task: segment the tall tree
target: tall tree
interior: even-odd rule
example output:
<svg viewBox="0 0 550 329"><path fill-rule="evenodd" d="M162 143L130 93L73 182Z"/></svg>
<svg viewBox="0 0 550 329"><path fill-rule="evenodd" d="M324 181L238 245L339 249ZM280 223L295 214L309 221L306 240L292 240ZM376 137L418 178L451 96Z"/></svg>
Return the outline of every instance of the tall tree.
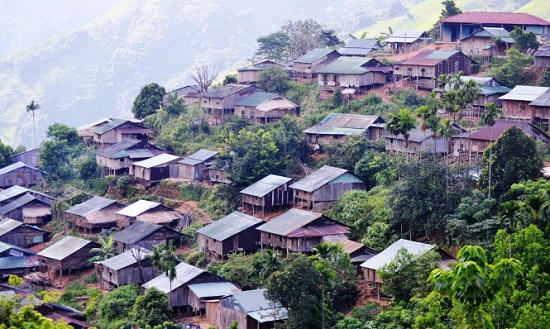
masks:
<svg viewBox="0 0 550 329"><path fill-rule="evenodd" d="M194 68L194 72L191 77L195 83L199 86L201 93L206 93L221 71L221 67L211 66L205 65L201 65Z"/></svg>
<svg viewBox="0 0 550 329"><path fill-rule="evenodd" d="M142 119L148 116L156 113L162 104L162 99L165 93L165 88L160 86L156 83L151 83L141 88L140 93L136 97L133 102L133 106L132 111L134 115L137 119Z"/></svg>
<svg viewBox="0 0 550 329"><path fill-rule="evenodd" d="M506 223L507 231L509 235L509 256L511 259L512 251L512 234L517 231L518 222L519 223L523 220L520 212L521 207L519 202L512 200L511 201L501 202L498 216L500 217L501 223Z"/></svg>
<svg viewBox="0 0 550 329"><path fill-rule="evenodd" d="M289 48L290 44L290 38L288 34L282 31L277 31L279 32L272 33L268 35L259 37L257 40L259 46L257 52L256 50L256 55L262 58L270 59L279 62L284 62L289 58L288 53Z"/></svg>
<svg viewBox="0 0 550 329"><path fill-rule="evenodd" d="M441 12L440 16L440 20L448 17L457 15L462 13L462 10L458 8L454 0L444 0L442 3L444 7Z"/></svg>
<svg viewBox="0 0 550 329"><path fill-rule="evenodd" d="M146 256L147 258L151 259L152 265L160 272L164 273L169 279L170 291L172 291L172 283L175 278L177 274L175 269L179 261L175 252L175 247L171 241L167 244L162 244L156 245L153 249L152 253Z"/></svg>
<svg viewBox="0 0 550 329"><path fill-rule="evenodd" d="M492 130L494 125L496 124L496 119L503 115L502 109L497 107L496 104L491 102L486 105L486 108L482 115L480 119L481 124L489 126L490 132L490 144L492 144L493 140ZM489 148L489 158L488 165L489 163L488 186L488 196L491 197L492 168L492 155L493 149L491 145Z"/></svg>
<svg viewBox="0 0 550 329"><path fill-rule="evenodd" d="M528 51L535 51L539 48L540 44L534 32L528 32L524 30L519 26L515 26L514 30L510 31L510 36L516 41L513 47L524 53Z"/></svg>
<svg viewBox="0 0 550 329"><path fill-rule="evenodd" d="M258 87L268 92L273 93L284 94L288 89L287 82L288 78L288 74L286 70L279 66L270 66L268 69L260 73L259 76Z"/></svg>
<svg viewBox="0 0 550 329"><path fill-rule="evenodd" d="M29 111L32 112L33 133L33 147L36 148L36 137L35 132L36 134L35 127L35 111L39 109L40 109L40 105L33 100L32 100L30 104L26 106L26 111L29 112Z"/></svg>

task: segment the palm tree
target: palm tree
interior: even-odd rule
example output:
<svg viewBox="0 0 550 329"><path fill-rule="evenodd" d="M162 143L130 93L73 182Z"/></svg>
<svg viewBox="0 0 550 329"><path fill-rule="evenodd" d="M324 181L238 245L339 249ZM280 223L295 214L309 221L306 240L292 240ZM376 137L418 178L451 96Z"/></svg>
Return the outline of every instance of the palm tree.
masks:
<svg viewBox="0 0 550 329"><path fill-rule="evenodd" d="M394 135L397 140L397 135L399 134L398 129L398 120L397 116L393 113L389 113L389 119L385 124L385 129L390 135ZM394 143L390 143L390 153L394 151L392 145Z"/></svg>
<svg viewBox="0 0 550 329"><path fill-rule="evenodd" d="M261 254L260 261L262 265L262 269L259 273L260 278L264 281L274 272L280 268L281 264L281 259L279 253L276 252L270 249L267 249Z"/></svg>
<svg viewBox="0 0 550 329"><path fill-rule="evenodd" d="M416 122L412 112L407 109L401 109L397 114L396 119L397 117L397 122L396 126L398 134L402 134L405 139L406 155L408 155L409 138L410 136L409 132L416 127Z"/></svg>
<svg viewBox="0 0 550 329"><path fill-rule="evenodd" d="M480 88L478 83L474 80L468 80L463 86L461 90L461 96L462 100L469 109L470 119L471 123L473 116L473 103L477 98L477 97L480 92ZM468 166L472 165L471 164L471 145L470 136L471 130L468 126Z"/></svg>
<svg viewBox="0 0 550 329"><path fill-rule="evenodd" d="M520 212L521 206L519 202L512 200L501 203L498 215L502 223L506 223L507 227L507 231L509 235L509 256L511 259L512 239L512 235L516 230L517 225L523 221L523 217L522 217Z"/></svg>
<svg viewBox="0 0 550 329"><path fill-rule="evenodd" d="M486 109L483 113L480 119L480 123L484 125L488 125L490 130L490 138L489 153L490 151L489 160L489 166L488 189L488 196L490 199L491 195L492 169L492 152L493 146L492 148L493 139L492 132L497 118L501 117L503 113L501 108L497 107L496 104L491 102L487 104Z"/></svg>
<svg viewBox="0 0 550 329"><path fill-rule="evenodd" d="M35 128L35 111L39 109L40 109L40 105L33 100L32 100L30 104L26 106L26 110L27 112L32 111L33 132L33 147L36 148Z"/></svg>
<svg viewBox="0 0 550 329"><path fill-rule="evenodd" d="M449 155L449 148L451 143L451 139L455 132L452 122L448 119L442 119L439 128L439 136L443 137L445 139L446 143L446 147L445 151L446 155L447 187L448 190L449 182L449 176L448 171L449 165L448 161Z"/></svg>
<svg viewBox="0 0 550 329"><path fill-rule="evenodd" d="M175 253L175 247L171 241L167 244L162 244L156 245L153 249L152 253L145 257L151 259L152 265L160 272L162 272L169 278L170 292L172 291L172 281L176 278L177 274L175 269L179 261Z"/></svg>
<svg viewBox="0 0 550 329"><path fill-rule="evenodd" d="M334 273L327 266L327 261L332 253L338 249L338 246L332 243L322 242L313 248L314 255L310 258L314 260L314 264L322 275L322 329L326 328L325 327L325 293L326 285L325 283L326 279L331 277Z"/></svg>
<svg viewBox="0 0 550 329"><path fill-rule="evenodd" d="M103 236L99 235L98 238L98 242L100 245L100 247L91 249L89 253L97 254L87 261L90 264L108 259L115 256L114 243L113 237L109 237L106 241Z"/></svg>

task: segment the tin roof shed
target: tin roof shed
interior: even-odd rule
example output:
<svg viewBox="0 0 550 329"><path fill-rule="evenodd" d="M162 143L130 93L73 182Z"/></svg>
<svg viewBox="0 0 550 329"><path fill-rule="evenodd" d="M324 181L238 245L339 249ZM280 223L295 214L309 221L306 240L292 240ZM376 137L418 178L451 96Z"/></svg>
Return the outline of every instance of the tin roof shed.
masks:
<svg viewBox="0 0 550 329"><path fill-rule="evenodd" d="M92 198L82 203L76 205L68 209L66 212L79 216L83 217L93 213L101 210L117 202L117 201L97 196L93 196Z"/></svg>
<svg viewBox="0 0 550 329"><path fill-rule="evenodd" d="M271 174L267 176L240 191L241 194L245 194L254 196L258 197L262 197L274 190L287 183L291 181L291 178Z"/></svg>
<svg viewBox="0 0 550 329"><path fill-rule="evenodd" d="M164 153L166 154L161 154L142 161L136 162L132 165L145 168L151 168L163 165L165 165L180 159L180 157L175 155Z"/></svg>
<svg viewBox="0 0 550 329"><path fill-rule="evenodd" d="M223 241L228 238L244 231L258 224L263 222L262 220L252 216L244 214L235 210L234 212L202 228L196 231L199 233L219 241Z"/></svg>
<svg viewBox="0 0 550 329"><path fill-rule="evenodd" d="M298 190L302 190L310 193L314 191L328 183L334 180L348 172L348 170L329 166L324 166L319 169L295 183L290 186L293 189ZM361 182L358 178L357 181Z"/></svg>
<svg viewBox="0 0 550 329"><path fill-rule="evenodd" d="M257 226L257 230L269 233L285 236L306 225L322 217L322 214L296 209L293 208L286 212L274 218L268 222L258 227Z"/></svg>
<svg viewBox="0 0 550 329"><path fill-rule="evenodd" d="M175 290L189 282L203 273L207 272L199 268L183 262L181 262L175 267L176 276L172 282L171 285L172 290L170 290L170 280L164 273L156 277L141 286L146 289L155 288L165 293L169 293Z"/></svg>
<svg viewBox="0 0 550 329"><path fill-rule="evenodd" d="M145 259L151 252L150 250L143 248L139 247L137 248L133 248L115 256L103 261L97 262L103 265L114 270L119 270L137 263L139 257L140 261Z"/></svg>
<svg viewBox="0 0 550 329"><path fill-rule="evenodd" d="M53 244L47 248L38 253L38 256L40 256L57 260L62 260L67 257L88 245L93 242L82 238L71 236L66 236L61 240Z"/></svg>
<svg viewBox="0 0 550 329"><path fill-rule="evenodd" d="M149 201L147 200L139 200L117 212L117 214L130 217L135 217L141 214L157 207L161 206L161 203Z"/></svg>

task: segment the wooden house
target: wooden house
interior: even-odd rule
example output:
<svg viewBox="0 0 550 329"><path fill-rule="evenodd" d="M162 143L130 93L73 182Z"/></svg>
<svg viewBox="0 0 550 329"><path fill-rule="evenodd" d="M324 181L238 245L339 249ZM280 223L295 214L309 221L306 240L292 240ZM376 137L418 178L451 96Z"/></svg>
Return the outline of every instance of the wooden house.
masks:
<svg viewBox="0 0 550 329"><path fill-rule="evenodd" d="M348 136L363 136L370 140L376 140L384 136L384 120L378 116L350 114L332 113L326 116L320 123L305 130L306 138L307 143L315 145L329 144L342 139Z"/></svg>
<svg viewBox="0 0 550 329"><path fill-rule="evenodd" d="M0 208L0 218L10 218L27 224L40 226L44 225L51 220L52 215L51 210L51 202L41 200L30 194L25 194L20 197L1 207Z"/></svg>
<svg viewBox="0 0 550 329"><path fill-rule="evenodd" d="M474 33L484 27L503 28L508 31L512 31L516 25L528 32L532 32L537 35L539 39L547 39L550 35L550 22L527 13L497 12L491 12L482 11L478 12L464 12L460 14L447 17L440 21L440 40L444 42L456 42Z"/></svg>
<svg viewBox="0 0 550 329"><path fill-rule="evenodd" d="M346 237L336 242L337 243L342 245L344 252L348 254L350 258L351 263L355 266L358 273L362 272L360 265L366 261L379 253L378 251L363 244L362 243L351 240Z"/></svg>
<svg viewBox="0 0 550 329"><path fill-rule="evenodd" d="M0 169L0 188L5 188L17 185L25 187L29 187L37 184L41 182L43 176L43 172L37 168L27 165L20 161L9 165Z"/></svg>
<svg viewBox="0 0 550 329"><path fill-rule="evenodd" d="M388 74L392 72L391 68L383 64L377 60L369 57L350 57L344 56L335 59L329 63L321 67L314 69L314 71L317 75L318 84L322 90L327 90L332 91L336 89L351 88L358 90L363 90L369 87L384 85L388 79Z"/></svg>
<svg viewBox="0 0 550 329"><path fill-rule="evenodd" d="M61 320L72 328L75 329L81 329L96 328L85 321L86 317L85 313L77 310L71 307L56 303L50 302L48 303L42 303L34 308L35 311L41 314L45 317L55 321Z"/></svg>
<svg viewBox="0 0 550 329"><path fill-rule="evenodd" d="M207 164L203 172L208 182L213 184L218 183L229 184L232 182L227 178L228 174L229 165L225 161L219 162L213 161Z"/></svg>
<svg viewBox="0 0 550 329"><path fill-rule="evenodd" d="M15 162L22 162L27 165L36 168L40 166L40 150L39 148L35 148L30 150L22 152L12 155L12 161Z"/></svg>
<svg viewBox="0 0 550 329"><path fill-rule="evenodd" d="M213 163L218 152L204 149L202 149L190 155L183 158L182 160L178 161L179 167L179 178L196 181L202 181L208 178L208 176L205 170L209 164Z"/></svg>
<svg viewBox="0 0 550 329"><path fill-rule="evenodd" d="M202 95L201 106L209 116L209 124L216 125L223 124L227 118L229 116L234 114L235 107L235 103L248 95L260 90L258 88L252 85L227 84L227 85L218 88L212 89Z"/></svg>
<svg viewBox="0 0 550 329"><path fill-rule="evenodd" d="M87 124L76 128L77 130L78 135L84 142L88 144L92 144L94 139L94 131L109 123L114 120L110 118L104 118Z"/></svg>
<svg viewBox="0 0 550 329"><path fill-rule="evenodd" d="M404 77L408 77L418 79L437 79L440 75L445 74L447 75L459 73L461 71L466 75L471 74L471 68L472 60L460 51L427 50L429 51L423 51L410 58L398 61L394 65L394 75L398 75Z"/></svg>
<svg viewBox="0 0 550 329"><path fill-rule="evenodd" d="M495 124L492 129L488 126L484 126L474 132L460 134L453 137L453 154L456 156L467 153L471 150L471 154L475 157L480 157L490 144L498 139L502 134L505 131L511 127L514 126L520 129L529 137L540 141L545 144L550 145L550 137L536 126L531 123L524 121L496 120Z"/></svg>
<svg viewBox="0 0 550 329"><path fill-rule="evenodd" d="M387 152L397 152L415 155L423 153L427 153L443 155L447 154L451 152L451 142L442 137L436 135L429 129L422 130L420 125L417 125L415 129L409 131L408 144L407 143L407 139L402 135L393 135L387 134L386 136L385 147ZM455 136L465 132L465 130L453 123L452 126Z"/></svg>
<svg viewBox="0 0 550 329"><path fill-rule="evenodd" d="M82 232L90 234L101 232L104 229L109 229L117 226L116 217L116 213L127 206L117 201L97 196L93 196L92 198L79 204L77 204L65 211L65 217L72 227Z"/></svg>
<svg viewBox="0 0 550 329"><path fill-rule="evenodd" d="M164 94L162 102L165 107L169 104L170 96L175 94L177 98L181 100L184 106L187 106L195 103L199 103L201 99L201 94L200 87L193 85L189 85L174 90L170 92Z"/></svg>
<svg viewBox="0 0 550 329"><path fill-rule="evenodd" d="M383 48L379 41L375 39L350 39L345 45L345 46L339 49L338 52L341 56L351 56L370 57L374 51L375 52L382 50Z"/></svg>
<svg viewBox="0 0 550 329"><path fill-rule="evenodd" d="M140 285L152 279L157 276L157 271L152 265L151 260L147 257L152 251L142 248L136 247L108 259L101 261L95 263L97 277L101 288L110 290L128 284L136 284Z"/></svg>
<svg viewBox="0 0 550 329"><path fill-rule="evenodd" d="M35 270L39 264L36 254L33 250L28 249L3 242L0 242L0 279L3 279L13 275L23 276Z"/></svg>
<svg viewBox="0 0 550 329"><path fill-rule="evenodd" d="M221 300L213 302L214 308L207 304L206 314L206 318L208 322L213 324L220 328L229 328L232 323L238 321L237 329L273 329L276 323L284 322L288 317L288 311L280 303L269 300L265 297L266 289L258 289L246 291L238 292L222 298Z"/></svg>
<svg viewBox="0 0 550 329"><path fill-rule="evenodd" d="M93 135L93 141L98 144L102 148L115 144L125 139L135 139L143 141L148 141L150 136L154 134L154 131L145 127L139 122L135 120L118 118L94 130Z"/></svg>
<svg viewBox="0 0 550 329"><path fill-rule="evenodd" d="M50 232L43 230L34 226L28 225L18 221L9 218L0 219L0 242L6 243L20 247L27 248L40 243L46 242L49 238L51 234Z"/></svg>
<svg viewBox="0 0 550 329"><path fill-rule="evenodd" d="M99 244L88 240L72 236L65 236L64 238L46 248L38 253L38 260L40 263L40 268L42 272L47 272L52 280L58 272L62 283L62 276L64 271L68 272L69 276L73 270L80 270L91 266L87 261L95 255L89 251L94 248L100 248Z"/></svg>
<svg viewBox="0 0 550 329"><path fill-rule="evenodd" d="M264 60L253 64L243 67L237 69L237 82L241 84L257 84L259 81L260 74L265 71L271 67L277 67L284 68L284 66L273 61L269 60Z"/></svg>
<svg viewBox="0 0 550 329"><path fill-rule="evenodd" d="M406 54L417 50L423 47L428 44L432 41L428 36L427 32L416 30L395 30L386 40L386 51L390 54Z"/></svg>
<svg viewBox="0 0 550 329"><path fill-rule="evenodd" d="M30 194L38 199L49 203L53 203L56 199L49 195L30 189L26 188L16 185L11 187L4 190L0 191L0 206L3 206L13 201L26 194Z"/></svg>
<svg viewBox="0 0 550 329"><path fill-rule="evenodd" d="M550 69L550 46L545 46L547 47L540 48L533 54L534 60L534 67L540 70L546 70Z"/></svg>
<svg viewBox="0 0 550 329"><path fill-rule="evenodd" d="M132 163L130 166L130 176L134 177L138 184L146 186L157 184L163 179L174 178L178 178L178 162L181 158L181 157L165 153L167 154L161 154L148 159Z"/></svg>
<svg viewBox="0 0 550 329"><path fill-rule="evenodd" d="M505 118L517 120L524 120L534 122L537 116L537 109L530 104L548 91L550 88L546 87L538 87L517 85L508 93L500 97L499 99L502 103L502 108ZM539 111L539 115L544 114Z"/></svg>
<svg viewBox="0 0 550 329"><path fill-rule="evenodd" d="M290 209L290 210L262 225L256 229L261 232L261 249L267 248L278 249L288 252L296 252L307 253L312 252L314 247L323 242L336 242L346 237L350 232L350 228L321 214L297 209Z"/></svg>
<svg viewBox="0 0 550 329"><path fill-rule="evenodd" d="M136 139L128 138L102 149L96 150L96 162L101 169L106 173L111 174L123 174L129 171L130 165L134 162L142 161L167 152L156 147L144 141Z"/></svg>
<svg viewBox="0 0 550 329"><path fill-rule="evenodd" d="M242 208L243 212L262 218L265 218L265 214L270 212L276 208L280 209L291 205L293 201L293 191L288 187L292 184L292 180L293 179L272 174L265 177L244 189L240 191L242 202Z"/></svg>
<svg viewBox="0 0 550 329"><path fill-rule="evenodd" d="M318 48L310 51L293 61L291 70L293 79L301 83L308 83L317 80L317 75L315 71L322 66L327 64L341 56L336 50L328 49L322 49Z"/></svg>
<svg viewBox="0 0 550 329"><path fill-rule="evenodd" d="M196 312L205 310L205 302L211 300L219 299L224 296L240 291L235 285L218 276L186 263L182 262L175 267L176 275L173 281L170 281L164 273L143 284L142 287L146 289L155 288L160 291L168 294L170 306L174 308L186 308L191 309Z"/></svg>
<svg viewBox="0 0 550 329"><path fill-rule="evenodd" d="M171 240L175 246L179 246L182 238L183 234L167 227L146 222L137 221L129 226L113 235L113 239L115 243L115 250L118 255L133 248L144 248L152 251L154 247L160 244L168 244Z"/></svg>
<svg viewBox="0 0 550 329"><path fill-rule="evenodd" d="M270 123L282 119L285 115L293 116L297 116L299 109L298 105L284 97L275 93L256 92L247 96L235 103L235 115L246 118L253 123Z"/></svg>
<svg viewBox="0 0 550 329"><path fill-rule="evenodd" d="M347 170L324 165L323 167L314 172L293 184L289 186L294 192L294 206L299 208L320 211L325 209L340 198L343 193L352 190L363 190L367 187L362 180L352 174Z"/></svg>
<svg viewBox="0 0 550 329"><path fill-rule="evenodd" d="M260 233L255 228L264 223L261 219L247 215L237 211L235 211L230 214L205 226L197 231L197 242L199 251L203 252L208 259L213 260L217 260L225 258L229 253L236 252L253 252L259 249Z"/></svg>
<svg viewBox="0 0 550 329"><path fill-rule="evenodd" d="M506 29L502 28L482 27L482 28L465 37L460 40L461 47L461 51L468 56L481 56L485 57L506 56L508 50L515 44L515 40L511 37Z"/></svg>
<svg viewBox="0 0 550 329"><path fill-rule="evenodd" d="M550 88L540 96L530 103L529 105L533 111L534 115L533 122L536 123L540 123L548 126L550 122Z"/></svg>
<svg viewBox="0 0 550 329"><path fill-rule="evenodd" d="M136 221L139 221L162 225L173 225L183 218L183 215L176 211L160 203L144 200L139 200L116 212L117 226L119 229L126 228Z"/></svg>

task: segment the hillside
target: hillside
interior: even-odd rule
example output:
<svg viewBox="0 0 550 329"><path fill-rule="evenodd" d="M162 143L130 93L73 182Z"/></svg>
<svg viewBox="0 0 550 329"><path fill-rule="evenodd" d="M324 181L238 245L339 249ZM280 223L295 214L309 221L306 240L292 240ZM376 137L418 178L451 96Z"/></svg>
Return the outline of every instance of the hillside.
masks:
<svg viewBox="0 0 550 329"><path fill-rule="evenodd" d="M538 16L547 20L550 20L550 2L546 0L532 0L532 1L515 11L518 12L523 12L532 14Z"/></svg>

